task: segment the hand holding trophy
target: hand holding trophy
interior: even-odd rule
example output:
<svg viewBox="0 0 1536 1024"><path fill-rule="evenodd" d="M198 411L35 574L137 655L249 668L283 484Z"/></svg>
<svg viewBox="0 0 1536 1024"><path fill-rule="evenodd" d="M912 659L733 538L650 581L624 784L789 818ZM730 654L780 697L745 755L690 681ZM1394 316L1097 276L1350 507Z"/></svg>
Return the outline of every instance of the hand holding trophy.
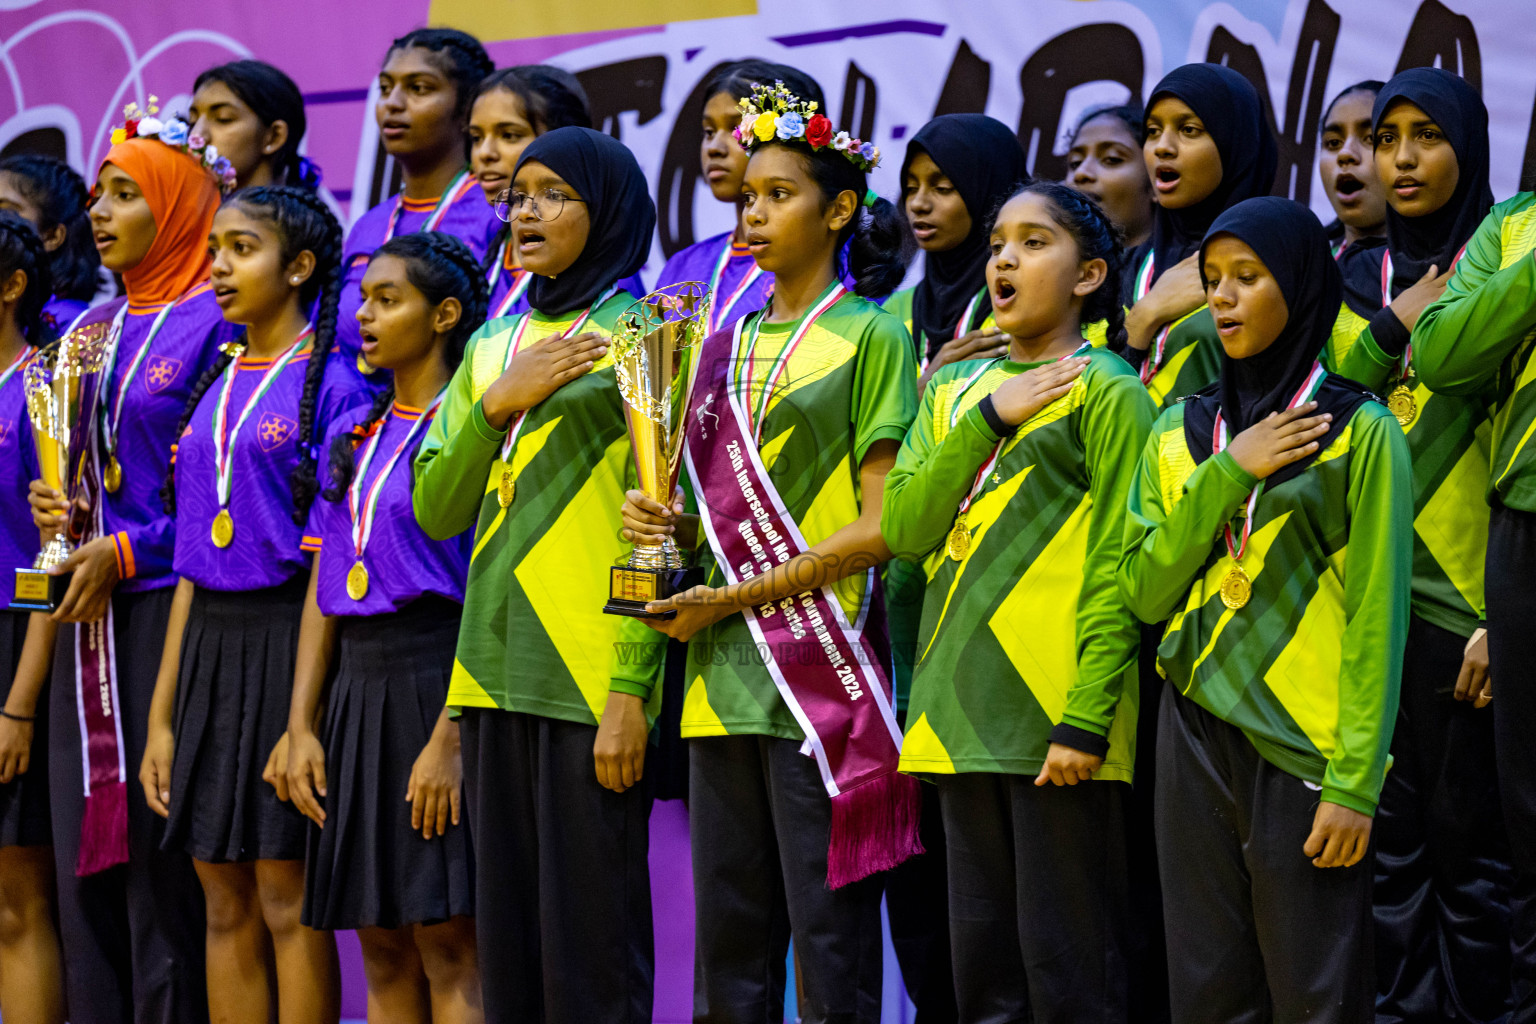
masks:
<svg viewBox="0 0 1536 1024"><path fill-rule="evenodd" d="M82 471L91 437L99 393L100 377L107 349L108 324L98 323L78 329L41 351L25 369L24 389L43 482L64 496L71 511L75 508L83 490ZM11 609L15 610L49 612L56 610L68 587L69 575L51 575L50 570L64 563L73 551L65 527L46 542L31 567L17 568Z"/></svg>
<svg viewBox="0 0 1536 1024"><path fill-rule="evenodd" d="M701 282L681 282L658 289L631 305L620 317L611 342L617 382L623 401L640 490L659 504L670 507L678 478L684 428L697 367L697 350L707 330L709 298L707 287ZM668 537L658 544L636 544L630 556L612 566L606 613L668 619L677 613L650 614L644 610L648 602L663 599L686 589L685 580L690 572L674 538ZM677 536L691 549L690 533L697 537L697 516L680 516Z"/></svg>

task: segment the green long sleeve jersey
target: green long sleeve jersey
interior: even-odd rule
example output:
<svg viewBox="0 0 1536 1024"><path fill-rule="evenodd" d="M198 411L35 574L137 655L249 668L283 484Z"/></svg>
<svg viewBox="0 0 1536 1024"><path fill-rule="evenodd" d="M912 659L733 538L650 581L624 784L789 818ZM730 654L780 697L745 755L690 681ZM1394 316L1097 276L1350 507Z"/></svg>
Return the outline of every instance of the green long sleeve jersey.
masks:
<svg viewBox="0 0 1536 1024"><path fill-rule="evenodd" d="M1491 393L1494 405L1490 446L1492 452L1486 496L1520 511L1536 512L1536 359L1531 358L1536 346L1536 193L1525 192L1494 206L1471 239L1442 296L1422 312L1412 332L1414 363L1425 385L1438 393L1468 397Z"/></svg>
<svg viewBox="0 0 1536 1024"><path fill-rule="evenodd" d="M1429 391L1412 371L1404 373L1401 357L1384 353L1368 324L1349 346L1335 371L1384 396L1405 387L1411 396L1412 419L1404 426L1413 470L1414 490L1413 612L1425 620L1464 637L1470 636L1484 617L1483 581L1490 511L1484 498L1488 485L1493 413L1491 389L1459 396Z"/></svg>
<svg viewBox="0 0 1536 1024"><path fill-rule="evenodd" d="M1362 404L1311 466L1260 494L1242 567L1253 583L1251 600L1239 610L1226 607L1219 594L1222 580L1234 566L1222 528L1242 529L1238 517L1257 481L1225 451L1196 465L1186 435L1182 405L1165 411L1152 429L1130 495L1117 581L1130 607L1144 622L1168 621L1158 652L1159 669L1179 690L1218 717L1240 728L1266 760L1321 789L1321 799L1373 815L1384 775L1397 706L1409 615L1412 550L1412 479L1406 440L1395 418L1379 404Z"/></svg>
<svg viewBox="0 0 1536 1024"><path fill-rule="evenodd" d="M809 547L822 542L858 518L863 504L859 468L870 447L880 440L901 441L917 408L912 340L898 319L868 300L849 293L816 320L780 370L775 370L799 323L762 324L755 356L731 369L745 386L747 406L755 411L763 402L763 391L778 376L766 403L759 453L770 480ZM734 614L697 633L690 643L681 731L684 737L755 734L801 741L805 735L776 686L744 615ZM831 588L849 624L862 621L874 608L867 575L859 571L839 581ZM706 545L700 558L710 586L724 585L724 574ZM742 326L751 333L763 314L754 312Z"/></svg>
<svg viewBox="0 0 1536 1024"><path fill-rule="evenodd" d="M474 526L476 532L447 706L498 708L583 724L598 723L611 690L641 696L654 713L665 638L634 618L605 615L610 565L630 550L619 537L624 493L636 477L610 352L587 373L562 387L528 412L506 464L499 453L507 432L489 426L480 400L502 372L519 324L530 317L522 343L524 349L570 329L577 313L553 319L533 313L491 321L474 334L415 462L414 506L418 522L431 537L450 537ZM633 298L621 292L596 309L582 329L608 334ZM511 471L515 485L514 501L504 509L497 495L503 473Z"/></svg>
<svg viewBox="0 0 1536 1024"><path fill-rule="evenodd" d="M881 530L897 557L920 562L927 583L901 768L916 773L997 772L1035 775L1061 725L1108 739L1108 751L1097 778L1131 780L1135 756L1138 626L1114 582L1126 502L1141 448L1157 411L1136 373L1115 354L1093 348L1088 366L1069 392L1003 439L989 427L978 403L1008 379L1037 365L998 361L967 389L966 383L984 364L974 361L944 367L934 377L886 484ZM1001 441L999 455L965 517L973 540L963 560L951 559L944 544L977 473Z"/></svg>

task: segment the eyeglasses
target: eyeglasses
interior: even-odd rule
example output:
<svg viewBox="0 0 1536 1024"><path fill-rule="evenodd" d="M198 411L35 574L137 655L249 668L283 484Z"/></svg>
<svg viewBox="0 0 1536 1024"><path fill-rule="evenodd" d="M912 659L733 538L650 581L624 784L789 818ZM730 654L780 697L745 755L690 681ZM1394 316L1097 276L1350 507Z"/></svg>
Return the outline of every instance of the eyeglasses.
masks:
<svg viewBox="0 0 1536 1024"><path fill-rule="evenodd" d="M547 188L532 194L503 190L492 203L496 217L505 222L509 222L520 213L525 203L530 204L534 219L540 221L552 221L560 216L567 202L586 202L580 198L568 196L553 188Z"/></svg>

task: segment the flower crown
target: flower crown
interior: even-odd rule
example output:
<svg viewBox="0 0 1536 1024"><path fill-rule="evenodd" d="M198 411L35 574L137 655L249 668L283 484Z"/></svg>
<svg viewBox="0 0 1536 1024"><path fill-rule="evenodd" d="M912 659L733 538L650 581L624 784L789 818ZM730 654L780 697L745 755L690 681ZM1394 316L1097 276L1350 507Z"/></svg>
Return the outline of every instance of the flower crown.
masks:
<svg viewBox="0 0 1536 1024"><path fill-rule="evenodd" d="M871 143L854 138L846 130L834 133L830 119L818 112L818 103L804 101L789 90L782 81L776 81L772 87L754 83L751 95L738 101L742 119L733 133L738 143L749 152L757 145L774 139L805 142L813 151L830 147L842 154L860 170L867 172L878 166L881 158L879 149Z"/></svg>
<svg viewBox="0 0 1536 1024"><path fill-rule="evenodd" d="M136 138L155 139L172 148L187 153L215 178L223 195L231 192L236 187L236 171L228 159L219 155L217 148L201 135L192 133L187 122L179 117L171 117L162 121L158 116L157 96L150 96L148 111L141 110L135 102L124 107L125 125L112 131L110 142L114 145Z"/></svg>

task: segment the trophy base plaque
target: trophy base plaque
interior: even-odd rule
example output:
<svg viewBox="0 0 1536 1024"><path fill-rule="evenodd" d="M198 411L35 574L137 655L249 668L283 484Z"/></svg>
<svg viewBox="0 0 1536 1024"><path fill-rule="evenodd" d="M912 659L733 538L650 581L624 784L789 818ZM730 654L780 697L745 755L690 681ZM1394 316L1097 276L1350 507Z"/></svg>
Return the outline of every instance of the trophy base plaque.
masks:
<svg viewBox="0 0 1536 1024"><path fill-rule="evenodd" d="M662 620L676 618L676 612L651 613L646 611L646 604L651 601L661 600L687 590L702 581L702 572L693 568L671 568L659 569L639 568L624 564L616 564L610 568L610 599L602 610L607 614Z"/></svg>
<svg viewBox="0 0 1536 1024"><path fill-rule="evenodd" d="M72 574L51 575L44 569L26 567L16 569L13 598L9 606L10 610L49 613L57 610L67 590Z"/></svg>

